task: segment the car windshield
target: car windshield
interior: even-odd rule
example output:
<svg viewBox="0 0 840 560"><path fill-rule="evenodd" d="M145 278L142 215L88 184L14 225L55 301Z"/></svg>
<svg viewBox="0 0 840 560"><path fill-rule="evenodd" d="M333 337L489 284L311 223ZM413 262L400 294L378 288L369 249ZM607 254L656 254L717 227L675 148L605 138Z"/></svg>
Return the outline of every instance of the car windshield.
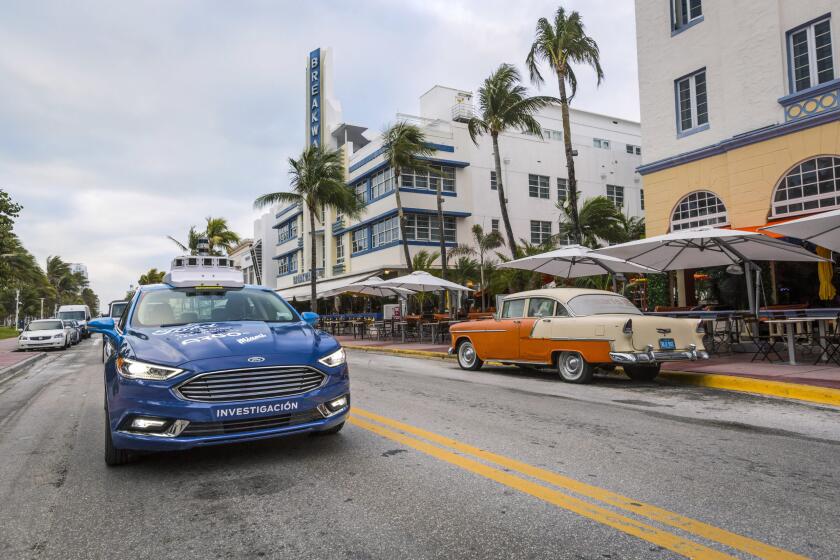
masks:
<svg viewBox="0 0 840 560"><path fill-rule="evenodd" d="M296 320L296 316L289 306L273 292L249 288L204 292L191 289L171 289L149 291L142 294L132 315L131 324L136 327L151 327L170 326L202 322L244 321L290 322Z"/></svg>
<svg viewBox="0 0 840 560"><path fill-rule="evenodd" d="M627 299L619 295L595 294L589 294L575 297L569 300L568 305L576 316L582 316L608 314L619 314L642 315L641 311Z"/></svg>
<svg viewBox="0 0 840 560"><path fill-rule="evenodd" d="M85 311L62 311L58 313L58 319L71 320L85 320Z"/></svg>
<svg viewBox="0 0 840 560"><path fill-rule="evenodd" d="M26 330L29 331L58 330L62 330L64 328L62 322L58 320L47 320L43 321L35 321L29 324Z"/></svg>
<svg viewBox="0 0 840 560"><path fill-rule="evenodd" d="M114 318L118 318L122 315L123 311L128 303L124 302L122 303L112 305L110 312L110 317Z"/></svg>

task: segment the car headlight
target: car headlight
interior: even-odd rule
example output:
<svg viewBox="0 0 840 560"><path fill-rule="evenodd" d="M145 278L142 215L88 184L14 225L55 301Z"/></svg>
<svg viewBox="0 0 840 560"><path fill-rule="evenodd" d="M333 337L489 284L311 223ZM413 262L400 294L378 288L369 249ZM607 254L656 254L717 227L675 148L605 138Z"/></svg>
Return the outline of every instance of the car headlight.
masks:
<svg viewBox="0 0 840 560"><path fill-rule="evenodd" d="M183 372L185 370L169 367L146 363L121 357L117 357L116 366L118 372L124 377L134 379L159 380L165 380L175 376Z"/></svg>
<svg viewBox="0 0 840 560"><path fill-rule="evenodd" d="M339 348L339 349L332 353L320 359L319 358L319 363L329 367L338 367L346 362L346 354L343 348Z"/></svg>
<svg viewBox="0 0 840 560"><path fill-rule="evenodd" d="M64 338L65 335L63 334L57 334L52 337L55 339Z"/></svg>

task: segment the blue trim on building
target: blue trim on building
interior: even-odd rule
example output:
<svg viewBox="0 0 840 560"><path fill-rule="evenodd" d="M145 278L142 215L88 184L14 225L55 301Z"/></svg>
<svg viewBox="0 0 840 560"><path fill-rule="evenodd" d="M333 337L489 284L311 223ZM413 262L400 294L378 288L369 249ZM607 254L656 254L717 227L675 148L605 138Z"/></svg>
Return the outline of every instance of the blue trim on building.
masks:
<svg viewBox="0 0 840 560"><path fill-rule="evenodd" d="M279 260L295 253L296 253L301 250L299 247L295 247L295 248L279 255L272 257L272 260Z"/></svg>
<svg viewBox="0 0 840 560"><path fill-rule="evenodd" d="M345 233L352 232L379 221L392 217L398 213L397 209L393 208L385 212L339 230L334 230L331 234L335 237ZM431 214L436 215L438 211L434 210L417 208L403 208L404 213L421 214ZM443 216L462 217L469 217L472 213L457 211L444 211Z"/></svg>
<svg viewBox="0 0 840 560"><path fill-rule="evenodd" d="M372 153L353 164L348 168L348 172L351 173L362 167L384 153L385 151L384 147L380 147ZM447 152L454 153L455 149L454 146L432 143L425 143L425 146L441 152ZM469 165L467 164L463 166Z"/></svg>
<svg viewBox="0 0 840 560"><path fill-rule="evenodd" d="M443 159L431 157L422 157L418 159L434 164L436 164L458 168L464 168L470 165L469 162ZM360 181L368 178L380 171L388 167L388 162L383 161L366 171L348 181L351 185L355 185Z"/></svg>
<svg viewBox="0 0 840 560"><path fill-rule="evenodd" d="M432 190L403 187L399 189L402 192L436 195L436 191ZM458 196L457 192L441 191L442 196L451 197L456 197ZM393 194L392 190L389 194Z"/></svg>
<svg viewBox="0 0 840 560"><path fill-rule="evenodd" d="M294 203L279 211L275 216L275 219L278 219L284 214L290 210L294 208L300 206L296 203Z"/></svg>
<svg viewBox="0 0 840 560"><path fill-rule="evenodd" d="M395 240L379 246L366 249L355 253L351 253L351 257L355 257L401 245L401 240ZM439 247L440 243L436 241L408 241L408 246L418 246ZM452 242L445 242L446 247L456 247L458 243Z"/></svg>
<svg viewBox="0 0 840 560"><path fill-rule="evenodd" d="M279 229L283 227L295 219L304 212L301 210L287 217L282 221L277 222L276 224L272 226L272 229Z"/></svg>
<svg viewBox="0 0 840 560"><path fill-rule="evenodd" d="M431 148L437 151L448 152L454 153L455 149L454 146L444 145L445 144L428 143L428 142L424 144L426 147Z"/></svg>
<svg viewBox="0 0 840 560"><path fill-rule="evenodd" d="M813 114L815 115L772 125L735 136L712 145L676 155L640 166L636 169L640 174L644 175L723 153L738 148L814 127L840 120L840 108Z"/></svg>
<svg viewBox="0 0 840 560"><path fill-rule="evenodd" d="M683 131L677 133L677 138L681 138L689 136L709 129L710 127L709 123L703 123L705 124Z"/></svg>
<svg viewBox="0 0 840 560"><path fill-rule="evenodd" d="M784 96L778 99L778 101L783 107L791 104L832 90L840 87L840 78L838 78L798 92Z"/></svg>
<svg viewBox="0 0 840 560"><path fill-rule="evenodd" d="M672 10L671 27L672 27L671 34L671 38L679 34L704 21L704 14L693 20L673 30L673 7Z"/></svg>

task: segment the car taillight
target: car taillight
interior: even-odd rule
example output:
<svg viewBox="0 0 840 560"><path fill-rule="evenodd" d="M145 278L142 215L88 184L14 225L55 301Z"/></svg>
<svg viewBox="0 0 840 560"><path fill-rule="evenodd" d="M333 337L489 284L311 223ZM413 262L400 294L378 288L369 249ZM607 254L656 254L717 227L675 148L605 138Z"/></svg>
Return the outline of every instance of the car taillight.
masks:
<svg viewBox="0 0 840 560"><path fill-rule="evenodd" d="M624 334L630 335L633 333L632 324L632 319L628 319L625 324L624 323L623 330Z"/></svg>

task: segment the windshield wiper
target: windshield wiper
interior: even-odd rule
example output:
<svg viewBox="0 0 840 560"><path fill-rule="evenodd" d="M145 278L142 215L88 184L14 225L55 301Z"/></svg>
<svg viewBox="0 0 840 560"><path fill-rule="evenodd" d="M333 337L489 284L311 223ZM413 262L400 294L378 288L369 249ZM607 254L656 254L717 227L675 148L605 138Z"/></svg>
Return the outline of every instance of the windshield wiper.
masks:
<svg viewBox="0 0 840 560"><path fill-rule="evenodd" d="M168 327L181 326L186 325L191 323L184 322L180 322L182 323L174 323L162 324L157 327L161 328Z"/></svg>

